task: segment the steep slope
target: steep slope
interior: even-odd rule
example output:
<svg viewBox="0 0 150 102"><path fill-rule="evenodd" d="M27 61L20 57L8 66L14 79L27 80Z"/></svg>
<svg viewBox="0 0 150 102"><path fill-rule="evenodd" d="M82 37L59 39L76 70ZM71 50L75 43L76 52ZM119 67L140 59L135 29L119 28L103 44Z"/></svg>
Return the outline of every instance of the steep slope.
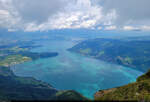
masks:
<svg viewBox="0 0 150 102"><path fill-rule="evenodd" d="M77 92L73 90L63 90L65 91L61 91L57 92L53 97L52 95L52 99L57 100L67 100L65 99L70 100L78 100L83 101L88 100L88 99Z"/></svg>
<svg viewBox="0 0 150 102"><path fill-rule="evenodd" d="M83 55L90 56L97 59L109 62L109 63L113 63L123 65L129 67L134 68L137 70L139 70L145 72L147 71L149 66L150 66L150 51L149 53L150 47L150 41L148 40L129 40L121 39L123 40L113 39L108 39L96 38L98 39L87 40L80 43L76 45L70 49L68 50L70 51L79 53Z"/></svg>
<svg viewBox="0 0 150 102"><path fill-rule="evenodd" d="M128 100L140 101L144 100L145 101L150 101L150 71L147 72L147 73L139 77L135 83L132 83L121 87L109 89L107 90L100 90L94 94L96 95L94 96L95 100L111 100L115 101L115 100L119 101L117 100L122 101L128 101L126 100L130 101Z"/></svg>
<svg viewBox="0 0 150 102"><path fill-rule="evenodd" d="M51 96L57 92L59 92L51 86L47 84L40 81L38 81L33 78L27 78L19 77L15 76L9 68L5 67L0 67L0 84L1 82L0 87L0 100L49 100Z"/></svg>
<svg viewBox="0 0 150 102"><path fill-rule="evenodd" d="M62 92L64 91L59 91L54 88L50 85L46 83L40 81L33 78L27 77L29 78L23 77L18 77L14 75L10 68L6 67L0 67L0 101L2 101L7 100L5 101L14 100L87 100L87 99L78 93L74 91L68 91ZM60 93L62 94L57 94Z"/></svg>

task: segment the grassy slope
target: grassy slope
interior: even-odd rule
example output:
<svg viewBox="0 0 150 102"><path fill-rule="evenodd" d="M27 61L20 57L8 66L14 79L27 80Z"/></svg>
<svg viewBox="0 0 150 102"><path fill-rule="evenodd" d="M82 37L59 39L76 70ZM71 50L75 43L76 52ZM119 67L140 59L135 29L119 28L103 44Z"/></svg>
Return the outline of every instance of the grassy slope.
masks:
<svg viewBox="0 0 150 102"><path fill-rule="evenodd" d="M150 71L148 72L137 79L138 80L134 83L129 84L121 87L109 89L107 90L101 90L95 94L95 100L120 100L120 101L124 100L122 101L127 100L133 100L137 101L142 100L149 100L150 102Z"/></svg>

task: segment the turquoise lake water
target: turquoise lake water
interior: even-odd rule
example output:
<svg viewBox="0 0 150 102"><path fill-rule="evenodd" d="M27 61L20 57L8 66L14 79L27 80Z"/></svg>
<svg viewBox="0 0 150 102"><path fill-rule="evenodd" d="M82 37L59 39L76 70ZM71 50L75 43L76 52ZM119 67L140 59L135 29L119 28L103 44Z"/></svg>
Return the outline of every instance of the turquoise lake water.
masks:
<svg viewBox="0 0 150 102"><path fill-rule="evenodd" d="M143 73L132 69L133 68L129 68L118 65L110 64L109 63L98 60L78 54L67 51L66 49L71 48L74 44L75 46L75 42L70 40L46 40L44 41L36 41L37 46L38 45L42 45L42 47L34 48L30 51L35 52L57 52L60 54L56 57L43 59L39 59L34 61L26 62L25 63L13 66L13 70L16 75L23 76L29 76L34 77L39 80L41 80L50 84L54 87L61 90L71 89L79 92L85 96L90 98L92 99L95 92L99 90L104 89L111 88L123 85L136 81L136 78Z"/></svg>

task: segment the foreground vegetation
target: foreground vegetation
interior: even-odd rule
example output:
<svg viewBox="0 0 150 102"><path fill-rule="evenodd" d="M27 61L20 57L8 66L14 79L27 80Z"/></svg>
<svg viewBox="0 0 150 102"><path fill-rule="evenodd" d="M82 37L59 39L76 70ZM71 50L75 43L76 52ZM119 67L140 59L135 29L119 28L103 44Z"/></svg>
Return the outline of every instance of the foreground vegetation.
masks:
<svg viewBox="0 0 150 102"><path fill-rule="evenodd" d="M117 100L122 101L144 101L142 102L150 101L150 71L147 72L147 73L139 77L135 83L132 83L121 87L109 89L107 90L101 90L95 94L95 100L106 100L104 101L108 100L106 101L110 100L113 101L111 100L115 101L115 100L119 101Z"/></svg>

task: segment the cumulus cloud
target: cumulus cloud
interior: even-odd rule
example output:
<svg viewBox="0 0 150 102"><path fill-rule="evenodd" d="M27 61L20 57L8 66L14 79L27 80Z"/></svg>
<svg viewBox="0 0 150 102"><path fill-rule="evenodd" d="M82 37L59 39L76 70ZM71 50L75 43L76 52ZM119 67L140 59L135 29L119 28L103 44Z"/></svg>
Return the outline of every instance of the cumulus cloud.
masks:
<svg viewBox="0 0 150 102"><path fill-rule="evenodd" d="M131 24L137 25L138 24L145 24L147 21L150 25L150 14L149 12L150 8L149 3L150 5L150 0L103 0L103 7L105 11L106 12L110 10L115 9L117 14L118 14L118 17L116 22L118 25Z"/></svg>
<svg viewBox="0 0 150 102"><path fill-rule="evenodd" d="M101 30L104 29L100 26L96 28L99 30Z"/></svg>
<svg viewBox="0 0 150 102"><path fill-rule="evenodd" d="M67 0L43 0L45 1L41 0L13 0L12 3L12 4L17 11L20 16L23 20L31 22L34 21L37 23L40 23L44 21L47 21L49 17L54 15L55 14L59 11L63 11L64 7L67 6Z"/></svg>
<svg viewBox="0 0 150 102"><path fill-rule="evenodd" d="M18 24L18 23L20 19L20 16L19 18L16 12L11 4L11 0L0 0L0 28L7 28L14 27L14 25Z"/></svg>
<svg viewBox="0 0 150 102"><path fill-rule="evenodd" d="M141 28L143 30L150 30L150 26L143 25Z"/></svg>
<svg viewBox="0 0 150 102"><path fill-rule="evenodd" d="M59 12L63 11L63 7L64 9L66 5L67 7L67 0L34 0L0 0L0 21L1 19L0 25L1 27L10 28L14 28L23 29L27 27L28 25L28 23L33 23L40 24L47 21L50 17L56 14ZM4 13L5 11L5 15Z"/></svg>
<svg viewBox="0 0 150 102"><path fill-rule="evenodd" d="M69 6L65 8L64 12L61 12L56 15L53 15L55 16L49 18L47 22L41 23L43 24L38 25L34 23L35 24L29 24L33 26L31 26L27 27L26 31L33 31L38 29L40 30L57 29L64 29L68 28L72 29L83 28L91 28L97 24L97 21L101 22L101 21L103 17L102 13L101 8L96 6L92 6L90 0L77 0L77 2L72 3L68 5Z"/></svg>
<svg viewBox="0 0 150 102"><path fill-rule="evenodd" d="M91 0L43 0L0 0L0 1L3 6L2 5L0 9L1 11L1 18L0 18L2 22L1 25L8 28L8 29L17 28L22 29L26 31L34 31L41 30L41 31L53 29L63 29L70 28L70 29L87 28L92 29L99 25L99 24L110 25L112 24L112 20L116 18L115 14L116 15L114 10L110 11L104 15L102 10L102 6L96 4L96 0L91 1ZM12 22L9 26L5 24ZM4 13L5 10L5 15ZM20 26L15 26L18 25Z"/></svg>
<svg viewBox="0 0 150 102"><path fill-rule="evenodd" d="M136 30L140 29L145 30L149 30L150 28L150 15L149 11L150 9L150 5L149 7L150 1L148 0L0 0L0 28L7 28L11 31L13 29L18 30L16 29L21 29L25 31L42 31L54 29L80 29L78 28L96 29L94 28L101 30L101 29L108 30L114 30L118 29L125 30Z"/></svg>
<svg viewBox="0 0 150 102"><path fill-rule="evenodd" d="M132 31L142 31L140 30L146 31L150 31L150 26L143 25L141 26L136 27L138 26L134 27L136 26L125 26L122 28L123 30Z"/></svg>
<svg viewBox="0 0 150 102"><path fill-rule="evenodd" d="M123 30L130 30L128 31L133 30L140 30L140 28L139 27L129 26L125 26L124 25Z"/></svg>
<svg viewBox="0 0 150 102"><path fill-rule="evenodd" d="M118 28L115 26L107 26L106 25L105 30L114 30Z"/></svg>

